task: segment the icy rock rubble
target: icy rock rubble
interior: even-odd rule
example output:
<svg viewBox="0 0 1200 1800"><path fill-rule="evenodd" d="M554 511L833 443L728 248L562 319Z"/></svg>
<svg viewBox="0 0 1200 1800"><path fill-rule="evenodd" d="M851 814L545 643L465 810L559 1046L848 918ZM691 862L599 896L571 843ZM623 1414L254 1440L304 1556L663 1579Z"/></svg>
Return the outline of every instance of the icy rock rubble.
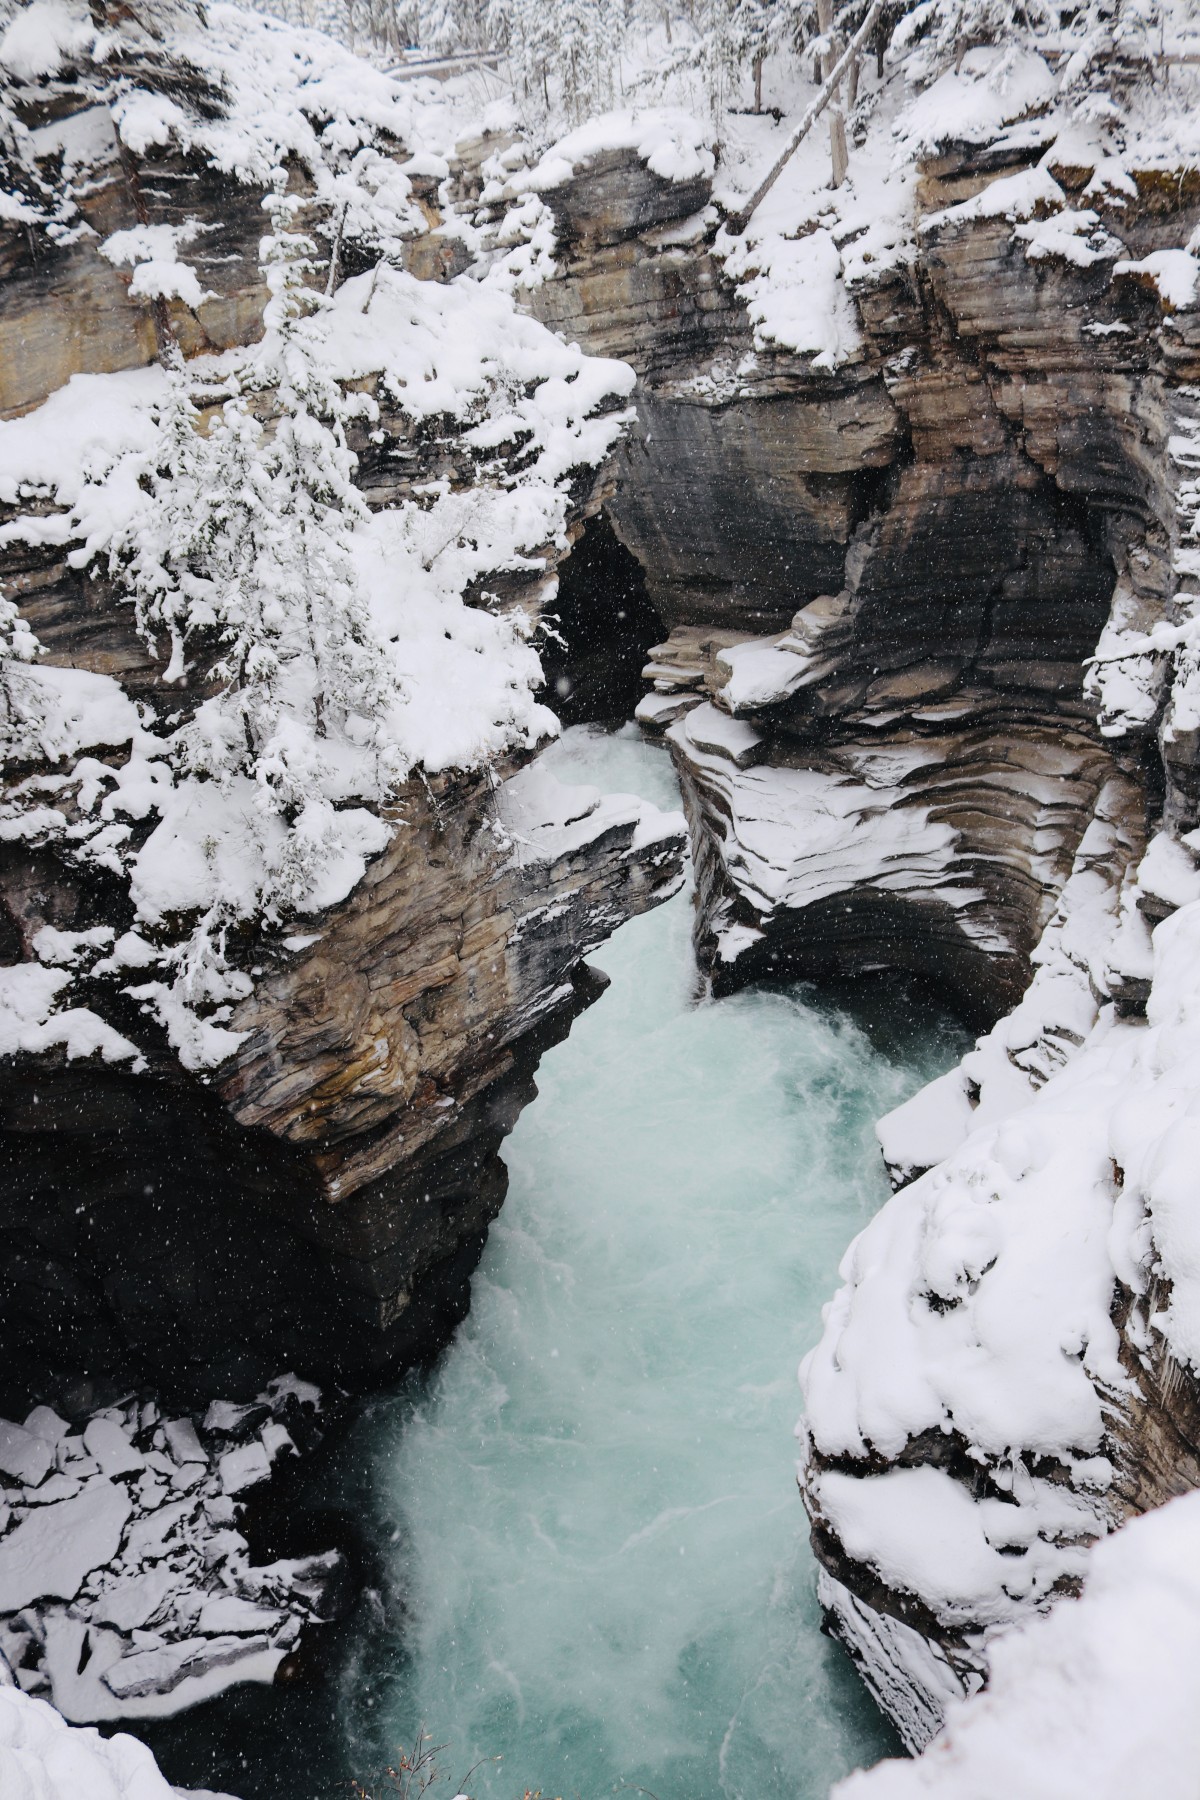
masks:
<svg viewBox="0 0 1200 1800"><path fill-rule="evenodd" d="M916 1761L888 1761L852 1776L834 1789L835 1800L914 1800L927 1795L961 1800L1060 1800L1069 1795L1087 1795L1089 1800L1127 1800L1130 1795L1154 1796L1154 1800L1193 1800L1200 1757L1200 1495L1191 1493L1128 1525L1091 1551L1083 1595L1010 1632L994 1646L988 1692L950 1704L945 1728Z"/></svg>
<svg viewBox="0 0 1200 1800"><path fill-rule="evenodd" d="M149 1748L124 1732L105 1739L95 1730L71 1726L44 1701L26 1696L16 1687L7 1685L4 1669L0 1665L0 1791L7 1800L228 1800L232 1797L171 1787L160 1773Z"/></svg>
<svg viewBox="0 0 1200 1800"><path fill-rule="evenodd" d="M65 1718L76 1723L173 1714L244 1680L270 1682L306 1624L328 1618L345 1578L338 1551L256 1567L236 1522L246 1492L271 1477L273 1465L313 1439L321 1396L313 1386L285 1375L248 1406L214 1401L200 1419L164 1416L155 1403L130 1400L95 1414L79 1429L41 1405L21 1424L0 1420L0 1675L10 1674L23 1692L45 1695Z"/></svg>

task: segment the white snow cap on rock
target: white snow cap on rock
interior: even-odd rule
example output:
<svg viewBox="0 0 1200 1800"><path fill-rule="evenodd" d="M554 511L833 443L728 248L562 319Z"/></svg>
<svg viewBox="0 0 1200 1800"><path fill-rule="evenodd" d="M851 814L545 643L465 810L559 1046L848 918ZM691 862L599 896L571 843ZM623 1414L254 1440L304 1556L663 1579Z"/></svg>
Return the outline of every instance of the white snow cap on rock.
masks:
<svg viewBox="0 0 1200 1800"><path fill-rule="evenodd" d="M473 283L446 288L385 267L345 282L334 300L296 329L325 382L377 383L378 399L360 393L352 405L375 424L384 409L428 430L451 428L483 472L474 484L430 483L416 499L344 520L344 564L378 681L378 706L357 694L322 741L303 809L291 828L264 799L263 771L228 765L228 721L207 700L186 728L213 770L185 771L182 735L151 730L114 677L44 664L8 672L30 723L29 755L65 762L88 822L71 828L72 853L126 875L137 918L136 966L151 971L128 990L163 1027L185 1068L213 1066L235 1051L243 1036L226 1022L253 982L212 952L215 921L318 912L342 902L393 832L376 810L388 781L416 769L473 768L516 746L528 748L557 732L557 719L536 696L543 677L530 617L469 598L484 577L506 571L544 576L549 546L565 551L572 485L581 469L598 466L620 436L635 375L625 364L586 356L516 310L508 296ZM39 409L0 425L0 501L53 497L61 511L20 515L0 529L0 543L69 544L76 567L104 555L142 555L163 505L145 486L171 393L160 369L74 378ZM38 939L46 962L0 969L0 1054L64 1048L67 1055L145 1064L138 1047L75 998L94 971L80 960L105 946ZM56 773L9 797L0 813L0 838L66 841L62 778ZM271 744L307 743L311 684L321 680L327 701L340 690L336 657L293 658ZM197 920L190 951L172 937L171 919ZM134 846L128 821L158 815L155 827ZM250 380L270 345L269 337L242 358ZM99 974L129 965L126 937ZM496 454L520 444L519 468L506 472ZM224 364L204 364L216 380Z"/></svg>
<svg viewBox="0 0 1200 1800"><path fill-rule="evenodd" d="M1200 1234L1195 1203L1200 1045L1200 902L1185 858L1155 839L1129 887L1121 876L1101 893L1087 857L1076 868L1076 908L1065 908L1030 994L1026 1025L1016 1033L1020 1008L963 1063L980 1077L974 1096L939 1081L929 1103L944 1102L963 1141L941 1163L897 1193L851 1246L841 1266L844 1285L827 1309L822 1339L801 1368L805 1397L803 1488L813 1518L834 1533L853 1562L927 1608L949 1631L963 1631L979 1669L998 1664L1000 1631L1026 1620L1093 1566L1087 1549L1122 1517L1114 1488L1112 1412L1138 1390L1121 1356L1122 1336L1149 1367L1170 1357L1200 1371ZM1111 1000L1076 1011L1067 984L1116 953L1130 892L1179 906L1151 932L1142 913L1151 987L1144 1016L1119 1017ZM993 1793L1195 1793L1194 1762L1189 1789L1171 1789L1145 1773L1129 1786L1004 1781L949 1790L983 1800ZM940 1431L987 1477L981 1489L949 1466L877 1468L874 1455L895 1463L916 1440ZM899 1164L921 1165L916 1128L931 1141L939 1121L914 1117L887 1131ZM1132 1300L1119 1332L1112 1305L1120 1289ZM993 1073L1008 1058L1014 1079L1006 1088Z"/></svg>
<svg viewBox="0 0 1200 1800"><path fill-rule="evenodd" d="M1192 1493L1134 1522L1094 1548L1082 1598L1062 1602L1049 1616L1026 1623L994 1643L988 1691L952 1705L943 1732L916 1761L888 1761L850 1778L833 1790L837 1800L1019 1800L1195 1800L1200 1762L1200 1493Z"/></svg>
<svg viewBox="0 0 1200 1800"><path fill-rule="evenodd" d="M150 1749L123 1732L105 1740L94 1728L71 1727L47 1703L26 1696L17 1689L0 1685L0 1792L6 1800L187 1800L186 1791L170 1787L159 1770ZM211 1795L208 1800L231 1800L228 1796Z"/></svg>
<svg viewBox="0 0 1200 1800"><path fill-rule="evenodd" d="M92 33L79 8L68 5L65 0L38 0L17 13L0 37L0 66L17 79L30 80L56 74L66 58L80 50Z"/></svg>
<svg viewBox="0 0 1200 1800"><path fill-rule="evenodd" d="M552 146L533 169L519 177L521 191L545 192L569 182L580 164L607 151L631 149L659 178L676 184L712 176L716 164L711 142L712 130L689 113L671 108L642 111L612 111L589 120Z"/></svg>

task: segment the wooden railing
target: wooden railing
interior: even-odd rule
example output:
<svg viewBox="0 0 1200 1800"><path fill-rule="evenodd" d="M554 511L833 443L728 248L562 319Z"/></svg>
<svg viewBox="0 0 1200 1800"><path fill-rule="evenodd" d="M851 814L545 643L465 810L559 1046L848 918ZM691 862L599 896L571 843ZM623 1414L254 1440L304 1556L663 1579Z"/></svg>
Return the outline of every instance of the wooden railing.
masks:
<svg viewBox="0 0 1200 1800"><path fill-rule="evenodd" d="M504 57L499 52L471 52L423 59L402 61L388 67L385 72L397 81L424 77L444 81L459 73L478 68L496 70Z"/></svg>

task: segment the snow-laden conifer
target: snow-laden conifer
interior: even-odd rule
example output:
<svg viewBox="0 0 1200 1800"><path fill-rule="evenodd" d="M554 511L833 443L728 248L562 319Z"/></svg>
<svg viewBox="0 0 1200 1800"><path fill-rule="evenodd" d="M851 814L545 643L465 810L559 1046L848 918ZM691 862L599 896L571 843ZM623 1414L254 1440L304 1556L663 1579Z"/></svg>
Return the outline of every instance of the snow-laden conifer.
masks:
<svg viewBox="0 0 1200 1800"><path fill-rule="evenodd" d="M391 648L379 640L360 587L351 546L351 533L370 516L353 480L354 460L345 439L346 396L321 365L309 323L327 302L307 281L317 270L313 240L293 227L300 202L284 193L282 172L267 202L274 230L263 240L263 261L270 297L264 316L266 333L249 380L269 420L262 421L244 393L228 401L202 434L180 359L172 359L148 487L153 504L140 515L129 553L130 584L140 629L153 644L164 633L170 645L165 680L213 689L174 737L175 758L182 771L224 784L241 774L256 782L260 806L294 827L315 797L382 800L399 769L381 724L400 696Z"/></svg>
<svg viewBox="0 0 1200 1800"><path fill-rule="evenodd" d="M36 692L23 677L23 667L35 659L42 648L27 622L22 618L16 604L9 598L0 595L0 759L18 762L38 753L40 746L40 714Z"/></svg>

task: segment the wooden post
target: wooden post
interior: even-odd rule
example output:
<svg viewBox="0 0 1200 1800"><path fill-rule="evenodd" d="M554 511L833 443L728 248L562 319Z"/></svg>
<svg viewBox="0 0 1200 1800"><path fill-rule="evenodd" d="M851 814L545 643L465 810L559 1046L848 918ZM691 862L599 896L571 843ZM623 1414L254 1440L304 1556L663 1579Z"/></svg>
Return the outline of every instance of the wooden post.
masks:
<svg viewBox="0 0 1200 1800"><path fill-rule="evenodd" d="M754 110L756 114L761 114L762 108L762 75L765 58L765 51L759 50L755 55L752 62L754 89Z"/></svg>
<svg viewBox="0 0 1200 1800"><path fill-rule="evenodd" d="M845 127L845 118L840 103L835 102L830 111L830 139L832 174L831 184L835 189L841 186L847 177L848 169L848 152Z"/></svg>
<svg viewBox="0 0 1200 1800"><path fill-rule="evenodd" d="M841 87L840 82L835 84L830 110L830 146L832 169L832 187L839 188L846 178L848 163L844 114L842 106ZM830 37L833 29L833 0L817 0L818 29L823 38ZM830 80L838 60L835 48L831 45L822 55L821 77L823 83Z"/></svg>

